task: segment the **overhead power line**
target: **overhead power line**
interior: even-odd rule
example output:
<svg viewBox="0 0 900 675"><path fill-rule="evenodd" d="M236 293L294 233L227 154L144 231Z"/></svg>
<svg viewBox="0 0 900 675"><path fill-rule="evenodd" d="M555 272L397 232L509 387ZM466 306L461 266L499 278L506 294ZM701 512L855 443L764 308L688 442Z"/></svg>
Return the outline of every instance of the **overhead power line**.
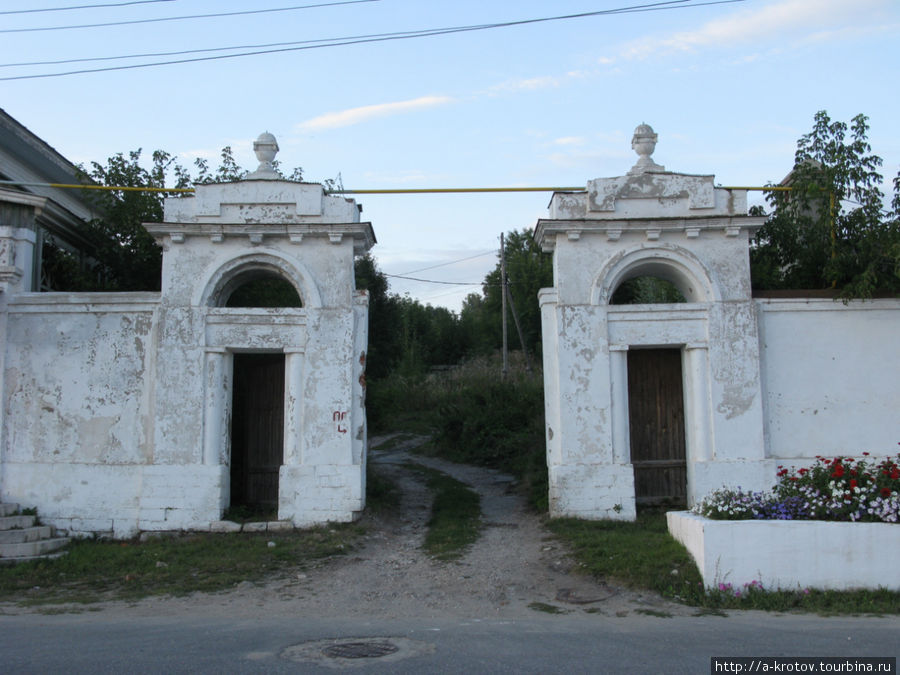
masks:
<svg viewBox="0 0 900 675"><path fill-rule="evenodd" d="M425 279L401 275L385 274L383 275L387 277L407 280L425 283L429 283L443 285L468 286L478 285L482 282L464 282L442 281Z"/></svg>
<svg viewBox="0 0 900 675"><path fill-rule="evenodd" d="M0 15L9 15L33 13L40 13L64 11L88 9L101 8L110 8L144 4L150 4L166 2L173 2L178 0L132 0L126 2L95 4L45 8L38 8L15 10L0 10Z"/></svg>
<svg viewBox="0 0 900 675"><path fill-rule="evenodd" d="M455 264L466 261L483 257L490 255L494 255L496 251L489 251L464 258L425 267L403 273L407 275L434 269Z"/></svg>
<svg viewBox="0 0 900 675"><path fill-rule="evenodd" d="M0 33L17 33L53 31L131 25L175 21L209 18L213 18L281 12L333 6L377 2L381 0L341 0L336 2L323 3L279 8L272 8L231 12L201 14L172 17L162 17L100 23L27 28L0 29Z"/></svg>
<svg viewBox="0 0 900 675"><path fill-rule="evenodd" d="M331 190L324 190L328 194L423 194L524 192L586 192L586 187L492 187L488 188L409 188L387 189ZM135 186L110 186L90 184L70 184L8 180L0 180L0 185L9 185L31 187L47 187L67 189L126 190L135 191L162 192L178 192L185 193L194 192L194 188L139 187ZM790 191L794 188L787 186L726 186L716 185L717 189L732 190L763 191L769 192ZM479 257L494 252L489 252L475 257Z"/></svg>
<svg viewBox="0 0 900 675"><path fill-rule="evenodd" d="M295 46L282 46L245 52L135 64L75 70L51 73L2 77L0 81L6 81L58 77L81 74L105 72L209 61L341 46L418 38L512 27L540 23L593 17L688 8L703 6L739 3L747 0L710 0L703 2L687 4L691 0L667 0L667 1L580 13L504 22L419 30L406 32L356 36L323 40L306 41L286 44ZM215 51L237 49L225 47L205 51ZM351 0L355 2L365 2L378 0ZM136 56L104 58L137 58Z"/></svg>

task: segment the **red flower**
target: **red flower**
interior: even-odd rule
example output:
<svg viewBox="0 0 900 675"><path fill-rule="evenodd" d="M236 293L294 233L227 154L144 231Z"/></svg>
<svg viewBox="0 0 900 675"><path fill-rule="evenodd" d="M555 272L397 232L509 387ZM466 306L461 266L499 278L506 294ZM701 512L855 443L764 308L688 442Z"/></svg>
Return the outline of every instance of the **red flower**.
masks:
<svg viewBox="0 0 900 675"><path fill-rule="evenodd" d="M844 475L844 466L838 463L834 465L834 470L831 477L839 478Z"/></svg>
<svg viewBox="0 0 900 675"><path fill-rule="evenodd" d="M851 490L856 489L858 484L856 479L851 479L849 483L849 484Z"/></svg>
<svg viewBox="0 0 900 675"><path fill-rule="evenodd" d="M800 470L799 468L799 473L801 476L806 474L807 472L808 474L808 469L806 468L801 468Z"/></svg>
<svg viewBox="0 0 900 675"><path fill-rule="evenodd" d="M862 455L865 456L869 456L870 453L868 452L862 452Z"/></svg>
<svg viewBox="0 0 900 675"><path fill-rule="evenodd" d="M890 489L886 487L882 487L880 491L881 496L885 498L889 497L891 493Z"/></svg>

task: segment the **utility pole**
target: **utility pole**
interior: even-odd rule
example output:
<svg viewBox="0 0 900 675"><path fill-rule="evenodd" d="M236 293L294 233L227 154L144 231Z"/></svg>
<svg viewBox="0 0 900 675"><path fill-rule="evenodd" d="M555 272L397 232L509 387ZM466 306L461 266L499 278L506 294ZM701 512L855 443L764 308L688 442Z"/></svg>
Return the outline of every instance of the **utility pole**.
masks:
<svg viewBox="0 0 900 675"><path fill-rule="evenodd" d="M502 325L502 377L505 379L508 373L508 341L507 318L507 288L504 233L501 233L500 238L501 248L500 252L501 260L501 283Z"/></svg>
<svg viewBox="0 0 900 675"><path fill-rule="evenodd" d="M513 299L513 297L507 285L505 289L513 316L520 344L526 360L526 370L530 375L533 371L531 360L524 338L519 319Z"/></svg>

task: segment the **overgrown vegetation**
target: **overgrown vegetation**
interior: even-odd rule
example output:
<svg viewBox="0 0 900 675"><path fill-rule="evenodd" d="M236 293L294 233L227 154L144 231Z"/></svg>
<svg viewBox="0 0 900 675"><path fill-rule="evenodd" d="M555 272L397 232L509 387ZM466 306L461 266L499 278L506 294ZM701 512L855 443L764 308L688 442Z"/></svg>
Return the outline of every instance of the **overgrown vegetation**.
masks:
<svg viewBox="0 0 900 675"><path fill-rule="evenodd" d="M69 545L67 555L57 559L34 561L0 569L0 599L30 603L93 602L109 599L135 599L152 595L183 595L198 591L211 592L229 589L242 582L256 582L271 574L307 567L330 556L346 554L361 530L358 525L335 525L310 530L276 533L195 534L126 541L76 540Z"/></svg>
<svg viewBox="0 0 900 675"><path fill-rule="evenodd" d="M652 590L667 598L710 611L725 609L752 609L774 611L789 611L794 610L827 614L900 614L900 593L886 590L832 591L801 589L794 591L770 591L757 581L738 588L724 582L714 589L704 590L700 574L687 551L668 534L664 512L647 510L639 513L636 522L614 521L585 521L567 518L549 521L549 528L570 546L576 559L585 571L598 578L613 580L634 588Z"/></svg>
<svg viewBox="0 0 900 675"><path fill-rule="evenodd" d="M506 378L500 378L501 365L498 357L473 359L453 369L418 377L391 376L370 384L367 396L367 410L374 428L392 427L433 433L434 442L422 450L450 460L484 466L504 471L519 478L532 504L541 511L547 509L547 474L544 437L543 380L540 372L528 373L521 355L516 355Z"/></svg>

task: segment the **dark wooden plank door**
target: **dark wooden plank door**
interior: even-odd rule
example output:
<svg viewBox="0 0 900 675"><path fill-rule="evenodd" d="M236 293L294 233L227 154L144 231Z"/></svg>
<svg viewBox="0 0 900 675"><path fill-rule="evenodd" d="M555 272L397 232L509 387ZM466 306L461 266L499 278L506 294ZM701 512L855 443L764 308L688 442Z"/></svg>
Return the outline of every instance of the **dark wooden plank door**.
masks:
<svg viewBox="0 0 900 675"><path fill-rule="evenodd" d="M283 461L284 386L285 359L283 354L235 354L234 359L234 381L232 431L231 504L259 508L277 508L279 471Z"/></svg>
<svg viewBox="0 0 900 675"><path fill-rule="evenodd" d="M628 393L632 463L634 467L636 500L638 504L665 504L682 505L686 503L686 466L684 412L682 378L681 349L636 349L628 351Z"/></svg>

